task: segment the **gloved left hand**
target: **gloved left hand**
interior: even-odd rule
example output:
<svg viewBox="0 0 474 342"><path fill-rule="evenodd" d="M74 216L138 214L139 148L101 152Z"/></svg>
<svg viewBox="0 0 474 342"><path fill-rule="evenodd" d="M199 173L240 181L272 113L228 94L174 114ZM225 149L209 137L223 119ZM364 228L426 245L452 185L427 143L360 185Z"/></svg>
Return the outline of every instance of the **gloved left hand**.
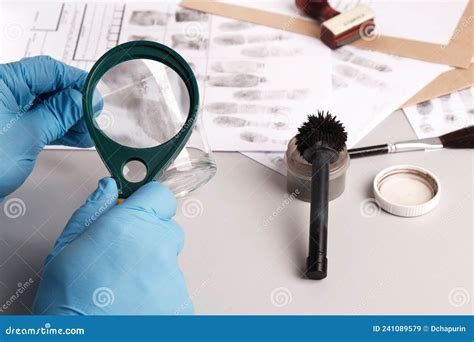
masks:
<svg viewBox="0 0 474 342"><path fill-rule="evenodd" d="M183 247L184 235L178 224L172 220L176 210L176 200L172 192L163 185L157 182L148 183L143 186L120 205L116 205L118 193L115 179L105 178L99 182L99 187L73 215L46 260L42 278L33 307L33 314L58 315L72 315L167 314L190 314L194 312L192 301L188 294L183 275L179 268L177 257Z"/></svg>
<svg viewBox="0 0 474 342"><path fill-rule="evenodd" d="M88 133L86 125L82 117L82 97L81 92L87 73L81 70L62 63L47 56L25 58L18 62L6 64L0 64L0 201L6 196L17 189L26 179L33 169L37 157L46 144L60 144L77 147L91 147L93 143Z"/></svg>

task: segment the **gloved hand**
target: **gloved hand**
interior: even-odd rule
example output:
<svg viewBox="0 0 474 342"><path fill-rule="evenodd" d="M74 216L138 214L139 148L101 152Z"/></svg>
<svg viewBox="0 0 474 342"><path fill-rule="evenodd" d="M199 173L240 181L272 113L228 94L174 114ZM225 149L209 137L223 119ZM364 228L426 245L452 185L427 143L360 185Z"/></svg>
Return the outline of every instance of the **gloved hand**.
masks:
<svg viewBox="0 0 474 342"><path fill-rule="evenodd" d="M21 61L7 64L0 64L0 201L6 196L18 188L26 179L33 169L37 156L46 144L60 144L78 147L91 147L93 143L88 133L86 125L82 118L82 100L81 89L88 73L67 65L46 56L21 59Z"/></svg>
<svg viewBox="0 0 474 342"><path fill-rule="evenodd" d="M177 257L183 246L183 234L179 226L171 219L175 215L176 203L174 195L162 184L155 182L146 184L120 205L116 205L117 189L115 181L110 178L104 178L99 183L98 189L89 197L84 205L75 212L46 260L43 275L33 307L33 314L85 314L89 315L112 314L193 314L193 306L188 294L183 276L178 266Z"/></svg>

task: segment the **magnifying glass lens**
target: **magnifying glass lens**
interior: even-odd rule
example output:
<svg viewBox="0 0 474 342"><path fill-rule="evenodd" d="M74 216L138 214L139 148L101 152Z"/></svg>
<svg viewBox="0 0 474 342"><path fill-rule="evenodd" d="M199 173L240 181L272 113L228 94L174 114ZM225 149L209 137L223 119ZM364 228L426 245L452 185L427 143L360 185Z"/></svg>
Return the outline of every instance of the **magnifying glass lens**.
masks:
<svg viewBox="0 0 474 342"><path fill-rule="evenodd" d="M199 114L199 90L195 75L189 65L178 53L166 46L155 42L145 41L134 41L119 45L109 50L98 60L89 73L84 86L83 100L86 123L97 150L112 176L116 179L120 198L127 198L144 184L155 179L165 184L178 196L183 196L205 184L213 177L216 171L216 166L206 139Z"/></svg>
<svg viewBox="0 0 474 342"><path fill-rule="evenodd" d="M123 62L109 69L98 82L94 92L94 123L105 135L121 145L136 148L146 148L158 146L168 141L178 133L185 123L190 109L190 102L189 93L183 80L174 70L161 62L145 59L136 59Z"/></svg>

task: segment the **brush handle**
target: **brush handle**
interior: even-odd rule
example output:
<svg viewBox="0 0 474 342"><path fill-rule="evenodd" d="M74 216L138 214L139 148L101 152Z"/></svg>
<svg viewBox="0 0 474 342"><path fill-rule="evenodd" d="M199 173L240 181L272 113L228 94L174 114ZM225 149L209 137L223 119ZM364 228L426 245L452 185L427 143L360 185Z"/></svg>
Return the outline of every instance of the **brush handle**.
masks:
<svg viewBox="0 0 474 342"><path fill-rule="evenodd" d="M307 260L307 277L311 279L319 280L327 277L327 266L328 262L327 257L328 218L328 202L329 180L329 163L334 154L324 150L320 150L314 154L312 162L311 204L310 223L310 231L309 252Z"/></svg>
<svg viewBox="0 0 474 342"><path fill-rule="evenodd" d="M389 145L387 144L383 144L381 145L377 145L359 148L350 149L349 148L348 153L351 159L360 158L370 156L378 155L387 154L390 152Z"/></svg>

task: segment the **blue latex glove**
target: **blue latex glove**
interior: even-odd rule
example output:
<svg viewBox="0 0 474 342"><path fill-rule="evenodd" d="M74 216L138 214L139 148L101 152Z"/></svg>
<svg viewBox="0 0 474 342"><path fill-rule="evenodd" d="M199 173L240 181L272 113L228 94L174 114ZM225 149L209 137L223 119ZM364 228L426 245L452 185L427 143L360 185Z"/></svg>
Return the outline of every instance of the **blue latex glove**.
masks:
<svg viewBox="0 0 474 342"><path fill-rule="evenodd" d="M0 201L6 196L17 189L26 179L33 169L37 156L46 144L61 144L78 147L91 147L93 143L88 133L86 125L82 117L82 99L81 90L86 77L87 73L79 69L66 65L47 56L34 57L22 59L21 61L7 64L0 64Z"/></svg>
<svg viewBox="0 0 474 342"><path fill-rule="evenodd" d="M117 189L115 181L110 178L104 178L99 183L98 189L89 197L84 205L75 212L46 260L42 279L36 297L33 308L34 314L85 314L89 315L114 314L193 314L193 306L187 292L185 282L177 262L177 257L183 246L183 234L181 229L171 218L175 215L176 203L174 195L164 186L156 182L146 184L120 205L116 205Z"/></svg>

